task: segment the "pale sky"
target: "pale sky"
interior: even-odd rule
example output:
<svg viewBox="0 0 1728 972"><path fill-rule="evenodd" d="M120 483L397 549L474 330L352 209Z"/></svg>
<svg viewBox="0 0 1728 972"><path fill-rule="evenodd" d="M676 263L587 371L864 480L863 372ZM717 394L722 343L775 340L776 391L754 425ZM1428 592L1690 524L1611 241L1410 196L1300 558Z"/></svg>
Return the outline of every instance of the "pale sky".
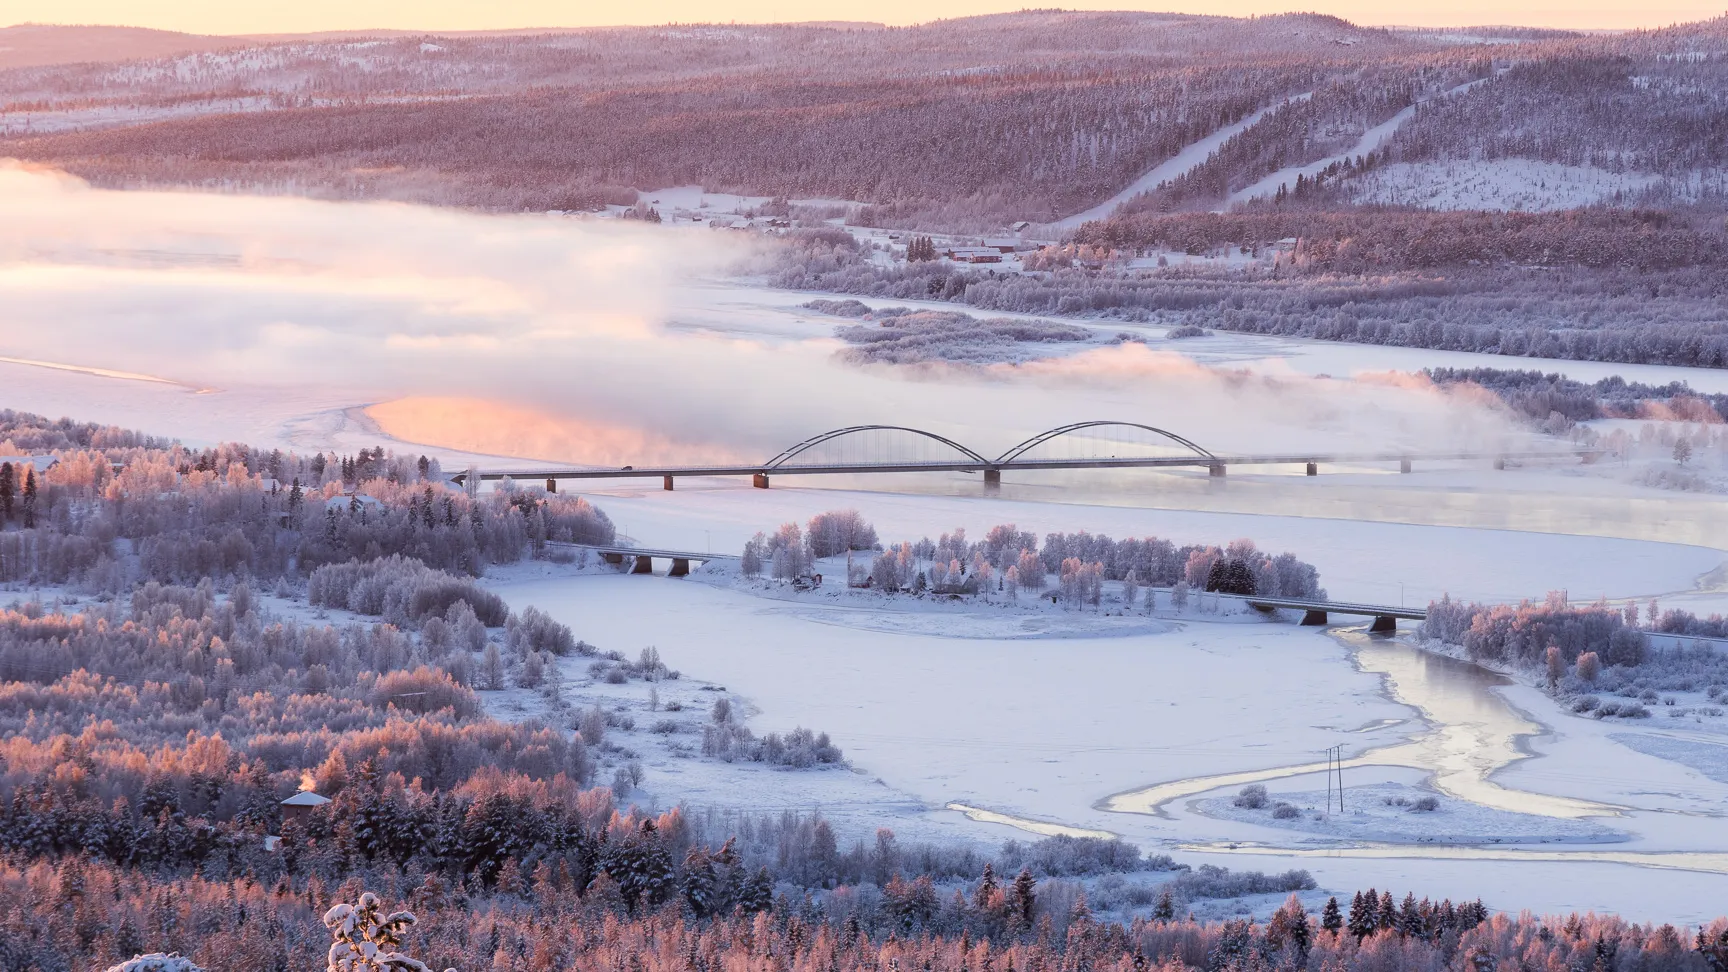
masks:
<svg viewBox="0 0 1728 972"><path fill-rule="evenodd" d="M294 32L383 28L440 31L703 22L772 22L846 20L905 24L1036 6L1032 0L632 0L628 4L607 0L11 0L0 0L0 23L116 24L215 34ZM1421 3L1389 3L1372 0L1059 0L1066 9L1141 9L1240 16L1315 9L1367 25L1511 25L1609 29L1663 26L1722 15L1725 0L1461 0Z"/></svg>

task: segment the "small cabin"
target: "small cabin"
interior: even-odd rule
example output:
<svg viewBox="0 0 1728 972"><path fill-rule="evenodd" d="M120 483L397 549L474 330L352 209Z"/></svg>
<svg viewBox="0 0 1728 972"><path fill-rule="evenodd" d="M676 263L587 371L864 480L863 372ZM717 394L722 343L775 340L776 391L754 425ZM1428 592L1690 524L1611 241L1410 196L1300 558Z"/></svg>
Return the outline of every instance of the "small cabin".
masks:
<svg viewBox="0 0 1728 972"><path fill-rule="evenodd" d="M976 264L991 263L1000 263L1003 255L998 250L982 247L957 247L947 251L947 257L956 262Z"/></svg>
<svg viewBox="0 0 1728 972"><path fill-rule="evenodd" d="M326 501L326 508L344 511L350 510L356 501L362 509L369 511L380 511L385 507L381 501L373 497L362 494L346 494L333 497Z"/></svg>
<svg viewBox="0 0 1728 972"><path fill-rule="evenodd" d="M301 821L317 808L331 802L330 798L321 795L313 791L305 790L297 793L281 802L284 821L292 820Z"/></svg>

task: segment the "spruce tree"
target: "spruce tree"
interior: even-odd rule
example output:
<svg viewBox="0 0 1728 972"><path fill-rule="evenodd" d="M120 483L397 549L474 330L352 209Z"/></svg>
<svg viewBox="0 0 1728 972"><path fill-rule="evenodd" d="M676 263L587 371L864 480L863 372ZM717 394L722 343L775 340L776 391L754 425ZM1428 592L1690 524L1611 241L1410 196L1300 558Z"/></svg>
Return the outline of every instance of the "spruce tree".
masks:
<svg viewBox="0 0 1728 972"><path fill-rule="evenodd" d="M1009 894L1010 916L1012 923L1021 931L1028 931L1034 926L1036 905L1036 881L1028 868L1023 867L1015 879Z"/></svg>
<svg viewBox="0 0 1728 972"><path fill-rule="evenodd" d="M1175 912L1173 895L1168 888L1164 888L1161 892L1155 906L1152 917L1158 921L1165 922L1174 920Z"/></svg>
<svg viewBox="0 0 1728 972"><path fill-rule="evenodd" d="M10 521L13 515L16 489L15 470L10 462L0 463L0 513L6 521Z"/></svg>
<svg viewBox="0 0 1728 972"><path fill-rule="evenodd" d="M1359 941L1372 934L1374 930L1373 906L1368 903L1372 900L1377 904L1377 893L1371 888L1366 894L1360 891L1356 892L1353 898L1346 927L1351 935Z"/></svg>
<svg viewBox="0 0 1728 972"><path fill-rule="evenodd" d="M1323 911L1321 923L1322 928L1336 937L1345 925L1336 896L1329 898Z"/></svg>

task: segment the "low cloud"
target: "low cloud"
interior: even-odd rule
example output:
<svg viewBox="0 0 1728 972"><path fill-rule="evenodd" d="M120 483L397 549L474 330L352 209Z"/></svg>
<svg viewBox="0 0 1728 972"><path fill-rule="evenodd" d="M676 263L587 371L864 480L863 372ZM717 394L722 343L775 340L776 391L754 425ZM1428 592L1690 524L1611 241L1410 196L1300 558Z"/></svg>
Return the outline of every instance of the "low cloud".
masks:
<svg viewBox="0 0 1728 972"><path fill-rule="evenodd" d="M784 296L714 279L751 244L734 234L538 216L495 216L398 204L98 190L52 172L0 166L0 302L8 325L0 335L0 356L161 377L193 387L219 389L207 407L223 409L223 394L376 404L370 414L390 435L431 446L601 464L762 458L825 429L873 422L930 429L991 455L1044 428L1092 419L1121 419L1169 428L1219 451L1434 449L1481 447L1509 432L1504 418L1482 404L1413 384L1257 374L1207 367L1179 354L1128 343L1058 359L983 368L852 366L835 359L830 323L792 309ZM270 438L272 428L235 427L234 437Z"/></svg>

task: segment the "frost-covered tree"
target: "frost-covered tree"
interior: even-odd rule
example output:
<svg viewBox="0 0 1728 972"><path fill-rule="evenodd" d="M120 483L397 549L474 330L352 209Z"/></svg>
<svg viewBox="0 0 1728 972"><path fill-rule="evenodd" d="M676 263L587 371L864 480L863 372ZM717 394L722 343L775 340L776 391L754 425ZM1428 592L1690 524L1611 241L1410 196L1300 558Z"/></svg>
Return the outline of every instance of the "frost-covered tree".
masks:
<svg viewBox="0 0 1728 972"><path fill-rule="evenodd" d="M873 549L878 543L876 531L855 508L825 512L812 517L807 525L806 534L810 555L816 558L832 557L852 551Z"/></svg>
<svg viewBox="0 0 1728 972"><path fill-rule="evenodd" d="M412 912L400 911L381 917L379 899L370 892L364 892L355 906L344 903L332 907L323 917L324 924L331 931L333 942L327 955L327 972L431 972L426 965L399 952L405 934L418 920Z"/></svg>

